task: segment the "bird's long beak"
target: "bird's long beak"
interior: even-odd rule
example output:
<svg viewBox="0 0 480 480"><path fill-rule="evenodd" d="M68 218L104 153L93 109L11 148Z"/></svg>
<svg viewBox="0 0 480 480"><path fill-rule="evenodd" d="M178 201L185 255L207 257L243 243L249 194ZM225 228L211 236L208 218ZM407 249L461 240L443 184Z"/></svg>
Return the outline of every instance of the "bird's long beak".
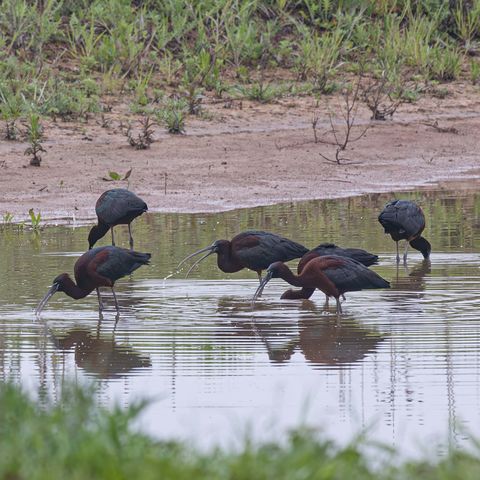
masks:
<svg viewBox="0 0 480 480"><path fill-rule="evenodd" d="M54 283L50 288L49 290L42 300L40 301L35 310L35 313L38 317L47 303L50 298L56 293L59 287L58 283Z"/></svg>
<svg viewBox="0 0 480 480"><path fill-rule="evenodd" d="M209 251L207 252L213 253L214 246L212 244L211 246L201 249L191 254L186 257L180 262L176 268L177 273L178 272L180 268L186 261L195 256L199 254L205 252ZM202 258L206 258L207 255ZM195 265L198 263L196 261Z"/></svg>
<svg viewBox="0 0 480 480"><path fill-rule="evenodd" d="M186 279L190 273L198 264L209 256L215 252L212 250L198 260L190 267L185 276Z"/></svg>
<svg viewBox="0 0 480 480"><path fill-rule="evenodd" d="M272 272L267 271L266 275L265 276L262 280L254 295L252 299L252 306L253 306L255 302L261 294L263 290L267 283L271 280L272 276Z"/></svg>

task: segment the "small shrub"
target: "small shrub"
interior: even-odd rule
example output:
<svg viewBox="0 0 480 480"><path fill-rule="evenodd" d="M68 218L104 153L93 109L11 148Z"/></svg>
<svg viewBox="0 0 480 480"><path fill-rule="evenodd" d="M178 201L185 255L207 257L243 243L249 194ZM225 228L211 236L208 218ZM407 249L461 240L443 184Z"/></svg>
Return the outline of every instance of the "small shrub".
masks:
<svg viewBox="0 0 480 480"><path fill-rule="evenodd" d="M32 157L30 160L30 165L35 166L40 166L42 159L39 153L46 151L41 144L41 141L43 137L43 130L41 125L39 116L36 114L31 114L29 124L27 131L28 141L30 145L24 152L25 155L31 155Z"/></svg>
<svg viewBox="0 0 480 480"><path fill-rule="evenodd" d="M127 137L130 145L137 150L141 150L150 148L151 143L153 143L153 135L154 131L152 127L153 127L153 122L151 121L149 115L140 120L141 131L135 137L132 132L130 125L126 132Z"/></svg>

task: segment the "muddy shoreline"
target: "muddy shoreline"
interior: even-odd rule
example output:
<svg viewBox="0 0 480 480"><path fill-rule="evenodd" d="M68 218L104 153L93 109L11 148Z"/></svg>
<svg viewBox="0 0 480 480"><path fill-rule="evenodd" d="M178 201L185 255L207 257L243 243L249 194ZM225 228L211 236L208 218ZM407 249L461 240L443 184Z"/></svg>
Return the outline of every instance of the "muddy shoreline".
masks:
<svg viewBox="0 0 480 480"><path fill-rule="evenodd" d="M319 133L328 128L328 115L332 110L332 102L312 106L312 101L306 98L286 99L267 105L244 102L240 108L225 108L217 104L207 105L208 119L189 118L186 135L169 135L159 127L155 128L154 141L150 149L138 151L129 146L118 125L123 119L118 112L112 113L108 129L92 119L87 123L50 122L44 126L47 135L41 168L29 167L24 142L0 142L0 221L7 212L14 215L14 221L24 221L30 208L41 213L44 223L88 223L95 219L94 207L96 199L107 188L128 187L146 200L151 212L216 212L239 208L316 199L338 198L369 193L395 192L424 188L477 188L480 177L480 160L478 136L480 129L480 97L476 91L463 90L457 86L449 97L441 102L427 97L414 104L404 105L391 121L372 123L365 136L348 147L341 165L328 162L321 155L333 158L333 146L314 142L311 121L313 112L320 117ZM129 181L105 181L111 171L123 175L132 168ZM369 124L369 112L360 109L357 120L359 125Z"/></svg>

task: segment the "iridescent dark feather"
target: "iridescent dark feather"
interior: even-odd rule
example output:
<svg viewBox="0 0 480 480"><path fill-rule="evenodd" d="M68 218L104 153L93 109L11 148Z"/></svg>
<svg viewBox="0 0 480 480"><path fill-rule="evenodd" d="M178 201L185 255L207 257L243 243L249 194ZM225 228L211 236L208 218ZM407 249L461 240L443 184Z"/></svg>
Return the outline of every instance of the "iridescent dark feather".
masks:
<svg viewBox="0 0 480 480"><path fill-rule="evenodd" d="M288 262L293 259L302 257L309 249L300 244L289 239L268 232L251 230L244 232L234 237L231 241L231 250L243 266L255 271L263 270L276 261Z"/></svg>
<svg viewBox="0 0 480 480"><path fill-rule="evenodd" d="M99 222L104 224L110 227L121 224L128 224L135 218L148 210L147 204L140 198L132 192L126 189L120 188L105 191L96 202L96 212Z"/></svg>
<svg viewBox="0 0 480 480"><path fill-rule="evenodd" d="M378 256L370 253L362 249L352 248L343 248L339 247L334 244L330 243L322 243L310 251L316 253L320 256L330 255L334 255L351 258L361 263L366 266L372 265L378 262Z"/></svg>
<svg viewBox="0 0 480 480"><path fill-rule="evenodd" d="M75 264L74 269L74 273L77 284L80 288L90 289L90 291L100 286L111 286L109 285L96 285L96 276L102 277L109 280L112 285L120 278L130 274L141 266L149 263L150 254L137 252L113 246L95 247L88 251L79 258Z"/></svg>
<svg viewBox="0 0 480 480"><path fill-rule="evenodd" d="M305 266L304 272L307 273L309 268L319 268L323 273L336 287L341 294L352 291L358 291L366 289L389 288L390 284L375 272L369 269L359 262L350 258L334 256L321 257L317 260L315 259Z"/></svg>
<svg viewBox="0 0 480 480"><path fill-rule="evenodd" d="M425 228L425 218L423 212L419 206L412 201L396 200L388 203L380 214L378 220L384 228L386 234L390 234L395 241L403 239L409 240L413 237L419 236Z"/></svg>
<svg viewBox="0 0 480 480"><path fill-rule="evenodd" d="M379 215L378 219L383 227L386 234L390 234L393 240L397 242L403 239L407 240L412 247L420 251L425 258L429 258L431 250L431 244L424 238L421 235L425 227L425 217L421 208L415 203L411 201L399 200L395 200L387 204ZM398 242L397 245L397 261L399 261L398 254ZM403 259L406 261L406 251Z"/></svg>

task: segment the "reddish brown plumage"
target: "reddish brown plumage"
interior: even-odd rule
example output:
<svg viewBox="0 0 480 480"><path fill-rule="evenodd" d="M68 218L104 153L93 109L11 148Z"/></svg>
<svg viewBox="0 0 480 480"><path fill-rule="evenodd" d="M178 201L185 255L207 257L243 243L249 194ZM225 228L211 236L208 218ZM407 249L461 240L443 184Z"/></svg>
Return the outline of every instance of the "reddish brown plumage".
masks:
<svg viewBox="0 0 480 480"><path fill-rule="evenodd" d="M235 236L231 241L225 240L217 240L210 246L193 253L182 260L177 267L177 271L185 261L201 253L209 252L194 263L190 269L189 272L199 263L213 253L217 253L217 264L220 270L226 273L234 273L246 268L255 271L260 276L262 271L275 261L288 261L300 257L305 254L309 249L291 240L269 232L250 230L241 233Z"/></svg>
<svg viewBox="0 0 480 480"><path fill-rule="evenodd" d="M301 287L312 290L317 289L321 290L328 297L333 296L337 302L337 310L341 312L339 297L349 291L358 291L363 289L380 288L388 288L390 284L377 274L358 262L350 258L335 256L328 256L316 257L307 262L299 275L295 275L286 265L281 262L277 262L269 266L266 276L257 290L254 296L254 301L271 278L281 278L294 286Z"/></svg>
<svg viewBox="0 0 480 480"><path fill-rule="evenodd" d="M100 295L98 291L98 287L110 287L114 295L115 302L118 312L118 306L113 289L114 284L116 280L130 274L142 265L148 264L151 255L112 246L92 248L84 253L76 262L74 268L75 283L66 272L55 278L51 288L44 298L39 304L36 311L39 314L49 299L55 292L60 291L75 299L84 298L96 288L99 298L99 305L101 310Z"/></svg>

